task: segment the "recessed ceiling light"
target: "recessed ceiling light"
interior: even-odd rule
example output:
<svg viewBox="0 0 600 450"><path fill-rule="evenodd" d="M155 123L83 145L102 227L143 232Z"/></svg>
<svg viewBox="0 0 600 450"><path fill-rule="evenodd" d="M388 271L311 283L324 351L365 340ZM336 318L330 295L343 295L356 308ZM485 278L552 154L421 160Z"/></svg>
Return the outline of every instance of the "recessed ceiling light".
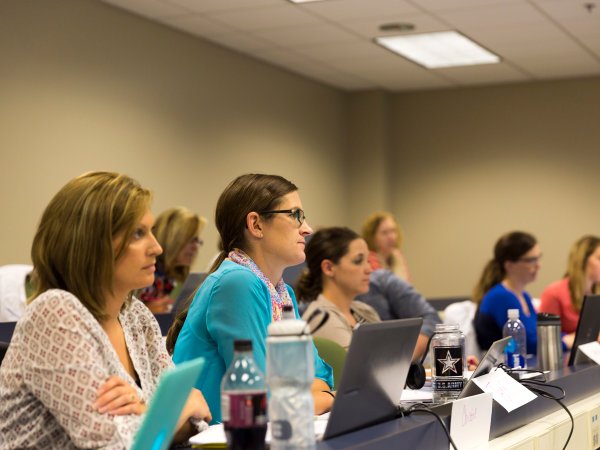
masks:
<svg viewBox="0 0 600 450"><path fill-rule="evenodd" d="M305 3L312 2L323 1L321 0L289 0L290 2L295 3Z"/></svg>
<svg viewBox="0 0 600 450"><path fill-rule="evenodd" d="M414 24L406 22L399 22L397 23L389 23L383 24L379 26L379 30L383 32L402 32L413 31L415 27Z"/></svg>
<svg viewBox="0 0 600 450"><path fill-rule="evenodd" d="M380 45L429 69L443 68L459 66L499 63L500 57L490 52L460 33L452 31L394 36L378 37L374 40Z"/></svg>

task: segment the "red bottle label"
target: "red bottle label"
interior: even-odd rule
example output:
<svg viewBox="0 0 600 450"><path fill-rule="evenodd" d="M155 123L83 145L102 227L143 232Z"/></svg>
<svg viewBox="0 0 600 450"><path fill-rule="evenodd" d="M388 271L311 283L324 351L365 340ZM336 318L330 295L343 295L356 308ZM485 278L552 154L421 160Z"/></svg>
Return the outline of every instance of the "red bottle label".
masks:
<svg viewBox="0 0 600 450"><path fill-rule="evenodd" d="M222 420L228 427L243 428L248 428L258 426L265 426L267 422L267 397L265 392L237 393L232 392L222 394L221 399Z"/></svg>

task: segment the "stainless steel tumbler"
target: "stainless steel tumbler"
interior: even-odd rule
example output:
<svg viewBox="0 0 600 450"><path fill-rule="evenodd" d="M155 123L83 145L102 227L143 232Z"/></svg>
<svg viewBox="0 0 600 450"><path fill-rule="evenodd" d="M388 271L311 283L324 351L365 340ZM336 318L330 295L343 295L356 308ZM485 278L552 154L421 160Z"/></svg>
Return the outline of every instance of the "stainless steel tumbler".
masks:
<svg viewBox="0 0 600 450"><path fill-rule="evenodd" d="M539 313L537 316L537 356L538 368L541 370L557 370L563 368L563 353L561 337L561 325L560 316L546 313Z"/></svg>

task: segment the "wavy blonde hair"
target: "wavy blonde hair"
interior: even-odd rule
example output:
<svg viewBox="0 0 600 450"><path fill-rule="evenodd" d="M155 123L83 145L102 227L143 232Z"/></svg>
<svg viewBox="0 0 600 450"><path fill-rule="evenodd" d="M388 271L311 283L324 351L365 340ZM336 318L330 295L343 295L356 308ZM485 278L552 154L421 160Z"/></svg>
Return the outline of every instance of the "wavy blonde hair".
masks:
<svg viewBox="0 0 600 450"><path fill-rule="evenodd" d="M74 294L99 322L106 318L104 298L107 292L112 294L115 261L123 254L130 242L135 228L150 206L151 192L140 186L138 182L125 175L111 172L89 172L72 179L54 196L44 211L33 241L31 253L36 279L34 298L49 289L62 289ZM117 248L113 248L113 242L117 236L124 236Z"/></svg>
<svg viewBox="0 0 600 450"><path fill-rule="evenodd" d="M184 282L190 272L190 267L177 265L177 257L181 251L190 240L201 233L206 224L206 219L186 208L181 206L168 209L159 215L156 220L152 230L156 238L163 249L163 253L157 258L167 277L175 279L180 282Z"/></svg>
<svg viewBox="0 0 600 450"><path fill-rule="evenodd" d="M573 244L570 251L565 276L568 280L568 285L572 303L576 311L580 311L583 303L583 298L585 294L586 276L586 270L588 259L600 245L600 238L592 235L585 235ZM597 283L592 286L592 293L596 294L600 292L600 287Z"/></svg>

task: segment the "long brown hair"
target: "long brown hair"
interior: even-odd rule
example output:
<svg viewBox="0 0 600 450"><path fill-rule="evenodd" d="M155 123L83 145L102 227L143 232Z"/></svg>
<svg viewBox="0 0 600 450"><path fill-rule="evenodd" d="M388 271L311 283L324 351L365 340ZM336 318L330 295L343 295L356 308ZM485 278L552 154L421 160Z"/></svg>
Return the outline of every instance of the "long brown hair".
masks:
<svg viewBox="0 0 600 450"><path fill-rule="evenodd" d="M235 248L246 250L247 244L245 240L246 219L249 212L259 212L277 209L282 197L290 193L297 191L297 187L290 181L280 176L263 174L246 174L238 177L231 182L221 194L217 203L215 215L215 224L220 236L219 248L220 252L213 264L209 273L215 272L231 251ZM189 309L189 305L176 316L167 336L167 350L172 353L178 336L185 321ZM269 214L262 216L268 218Z"/></svg>
<svg viewBox="0 0 600 450"><path fill-rule="evenodd" d="M583 303L583 297L585 293L586 277L586 267L589 258L600 245L600 238L592 235L585 235L573 244L570 251L565 277L568 278L569 291L571 296L571 300L575 310L580 311ZM600 291L600 287L597 283L592 286L592 293L596 294Z"/></svg>
<svg viewBox="0 0 600 450"><path fill-rule="evenodd" d="M157 257L157 262L161 267L167 277L175 279L180 282L184 282L188 275L190 270L190 266L182 266L177 264L177 259L181 251L188 243L191 239L200 234L206 223L206 219L186 208L181 206L168 209L158 216L152 229L154 235L163 249L163 253Z"/></svg>
<svg viewBox="0 0 600 450"><path fill-rule="evenodd" d="M322 228L312 235L305 248L307 269L306 267L296 285L296 290L299 300L308 301L314 301L323 290L323 275L321 267L321 262L326 259L331 260L335 265L347 253L351 242L361 237L358 234L349 228L343 227Z"/></svg>
<svg viewBox="0 0 600 450"><path fill-rule="evenodd" d="M125 175L109 172L90 172L70 180L52 199L44 211L33 241L31 253L36 278L34 298L49 289L62 289L74 294L99 322L106 318L104 298L107 292L112 293L115 260L121 256L129 244L135 228L149 207L151 196L150 192L140 186L138 182ZM117 235L125 236L117 249L113 249L113 241Z"/></svg>
<svg viewBox="0 0 600 450"><path fill-rule="evenodd" d="M505 264L508 260L514 262L518 260L535 246L537 242L534 236L528 233L519 231L514 231L501 236L496 243L494 249L494 256L485 266L479 281L474 289L472 301L479 304L487 292L495 285L501 282L506 276Z"/></svg>

